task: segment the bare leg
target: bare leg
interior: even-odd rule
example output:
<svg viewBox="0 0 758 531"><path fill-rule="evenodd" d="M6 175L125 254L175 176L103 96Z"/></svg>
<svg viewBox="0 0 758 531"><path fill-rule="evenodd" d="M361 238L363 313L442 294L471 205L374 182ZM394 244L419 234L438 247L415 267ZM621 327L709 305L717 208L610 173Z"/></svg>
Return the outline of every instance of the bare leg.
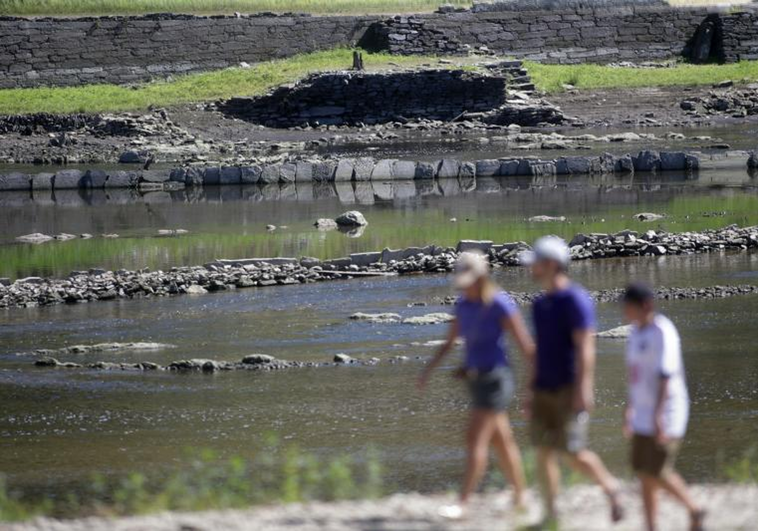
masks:
<svg viewBox="0 0 758 531"><path fill-rule="evenodd" d="M599 457L593 452L589 450L583 450L575 454L569 454L569 464L576 470L593 479L596 483L600 485L606 495L610 496L615 495L618 489L618 482L609 472Z"/></svg>
<svg viewBox="0 0 758 531"><path fill-rule="evenodd" d="M672 471L662 475L659 479L660 486L668 492L681 503L685 506L690 513L694 513L700 510L700 508L691 497L686 484L682 477L676 472Z"/></svg>
<svg viewBox="0 0 758 531"><path fill-rule="evenodd" d="M514 505L519 506L524 506L524 494L526 481L524 475L520 450L515 441L507 414L503 414L496 415L495 424L495 429L493 435L492 442L499 460L499 463L504 475L511 483L514 489Z"/></svg>
<svg viewBox="0 0 758 531"><path fill-rule="evenodd" d="M560 470L556 453L553 449L546 447L539 447L537 450L538 468L545 505L546 515L547 519L555 519L557 516L555 505L555 500L557 496L560 482Z"/></svg>
<svg viewBox="0 0 758 531"><path fill-rule="evenodd" d="M575 454L569 454L569 462L573 468L593 479L597 483L599 484L608 497L611 507L611 518L615 523L623 518L623 511L618 499L618 493L619 487L618 482L609 472L601 460L594 452L587 450L583 450Z"/></svg>
<svg viewBox="0 0 758 531"><path fill-rule="evenodd" d="M690 494L685 481L677 472L672 471L664 474L658 480L659 485L686 507L690 515L691 523L691 529L697 530L702 529L705 516L705 511L692 498Z"/></svg>
<svg viewBox="0 0 758 531"><path fill-rule="evenodd" d="M645 519L647 528L647 531L655 531L656 527L657 503L657 496L658 480L650 475L642 473L638 473L641 484L641 489L643 501Z"/></svg>
<svg viewBox="0 0 758 531"><path fill-rule="evenodd" d="M466 438L467 448L467 461L465 474L460 497L461 504L466 504L479 483L485 471L487 463L489 444L495 430L495 421L496 413L485 410L473 410L471 417Z"/></svg>

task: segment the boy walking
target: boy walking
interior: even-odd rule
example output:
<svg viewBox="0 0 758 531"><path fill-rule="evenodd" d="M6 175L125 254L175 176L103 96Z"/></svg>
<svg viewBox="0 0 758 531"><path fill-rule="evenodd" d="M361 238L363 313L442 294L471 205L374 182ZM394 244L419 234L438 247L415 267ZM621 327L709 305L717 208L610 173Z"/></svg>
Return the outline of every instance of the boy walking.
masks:
<svg viewBox="0 0 758 531"><path fill-rule="evenodd" d="M633 469L640 479L647 527L648 531L656 531L657 491L663 488L689 510L692 531L702 530L705 513L693 500L682 477L674 469L674 463L687 427L689 412L689 400L684 371L679 334L671 321L655 311L654 291L644 284L633 284L627 288L623 298L624 317L634 326L628 342L626 358L629 378L629 400L626 412L625 433L632 438L631 460Z"/></svg>
<svg viewBox="0 0 758 531"><path fill-rule="evenodd" d="M623 516L618 491L618 482L608 471L599 457L587 448L587 430L594 397L595 331L595 315L593 302L582 287L572 282L568 274L570 251L563 240L553 235L536 240L532 251L522 256L522 263L531 264L533 278L546 292L534 302L533 308L536 337L536 358L531 409L531 440L537 450L539 475L542 483L547 523L552 526L557 520L555 502L560 481L559 455L564 457L573 468L591 478L602 487L609 500L612 521L617 523Z"/></svg>

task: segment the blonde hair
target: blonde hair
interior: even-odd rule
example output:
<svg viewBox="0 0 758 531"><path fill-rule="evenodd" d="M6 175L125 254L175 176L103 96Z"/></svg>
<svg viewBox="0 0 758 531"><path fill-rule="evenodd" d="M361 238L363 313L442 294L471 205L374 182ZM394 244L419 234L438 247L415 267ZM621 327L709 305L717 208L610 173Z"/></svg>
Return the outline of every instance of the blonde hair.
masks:
<svg viewBox="0 0 758 531"><path fill-rule="evenodd" d="M500 286L488 275L481 279L483 283L481 291L481 299L485 306L489 306L493 304L496 296L501 290Z"/></svg>

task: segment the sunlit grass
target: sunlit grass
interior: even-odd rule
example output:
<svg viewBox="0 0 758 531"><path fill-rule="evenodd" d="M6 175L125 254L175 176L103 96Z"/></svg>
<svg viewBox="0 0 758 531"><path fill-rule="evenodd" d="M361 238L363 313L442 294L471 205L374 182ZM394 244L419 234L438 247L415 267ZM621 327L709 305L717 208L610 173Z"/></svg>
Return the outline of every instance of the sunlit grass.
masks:
<svg viewBox="0 0 758 531"><path fill-rule="evenodd" d="M434 10L443 4L453 4L457 6L468 7L472 4L471 0L0 0L0 15L81 15L132 14L166 12L203 14L216 13L297 12L305 12L317 14L354 14L418 12Z"/></svg>
<svg viewBox="0 0 758 531"><path fill-rule="evenodd" d="M727 80L738 82L752 82L758 80L758 61L744 61L739 63L720 65L703 65L681 64L668 68L617 68L605 65L588 64L570 65L550 65L527 61L526 65L534 82L539 89L548 93L555 93L565 90L564 85L571 85L578 89L601 89L647 87L682 86L710 85Z"/></svg>
<svg viewBox="0 0 758 531"><path fill-rule="evenodd" d="M148 83L132 87L106 84L74 87L50 87L0 90L0 114L27 114L41 112L64 113L90 113L145 109L151 106L168 106L186 103L222 99L234 96L258 95L264 93L272 87L295 81L312 72L345 69L352 65L352 51L348 49L336 49L299 55L285 59L259 63L249 68L231 68L217 71L181 76L171 80ZM428 56L398 57L380 53L376 54L364 52L364 60L367 69L380 69L388 67L390 63L402 66L417 65L431 60Z"/></svg>

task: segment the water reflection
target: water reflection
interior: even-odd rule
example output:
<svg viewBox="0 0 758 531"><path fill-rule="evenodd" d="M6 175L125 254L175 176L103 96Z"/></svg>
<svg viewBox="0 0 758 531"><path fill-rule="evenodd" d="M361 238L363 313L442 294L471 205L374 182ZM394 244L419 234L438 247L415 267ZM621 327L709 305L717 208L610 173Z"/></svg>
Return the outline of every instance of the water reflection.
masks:
<svg viewBox="0 0 758 531"><path fill-rule="evenodd" d="M0 276L67 275L71 270L92 267L120 268L165 267L202 264L215 259L274 256L314 256L326 259L390 247L455 244L459 239L489 239L499 242L530 239L550 231L570 238L577 232L609 232L627 228L642 229L695 230L720 227L730 223L747 224L758 223L758 194L744 171L702 172L694 179L686 175L508 178L492 178L373 182L300 183L196 188L169 192L139 192L135 190L90 190L11 192L0 193ZM370 222L365 231L347 235L335 231L324 233L312 227L317 218L333 218L349 209L360 209ZM16 243L15 237L36 232L53 235L61 233L95 235L92 240L52 241L39 246ZM640 210L668 214L666 220L646 225L630 218ZM529 223L528 218L539 215L566 216L566 223ZM190 232L173 238L157 237L160 229L183 229ZM104 239L101 234L120 234L119 240ZM266 232L267 224L280 228Z"/></svg>

